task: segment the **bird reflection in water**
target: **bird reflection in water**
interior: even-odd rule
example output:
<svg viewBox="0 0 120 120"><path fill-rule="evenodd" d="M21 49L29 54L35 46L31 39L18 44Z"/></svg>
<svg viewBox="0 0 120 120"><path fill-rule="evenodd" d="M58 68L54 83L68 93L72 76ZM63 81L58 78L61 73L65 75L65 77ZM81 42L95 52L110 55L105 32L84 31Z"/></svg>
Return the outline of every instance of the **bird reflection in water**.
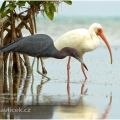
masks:
<svg viewBox="0 0 120 120"><path fill-rule="evenodd" d="M54 111L54 119L73 119L71 118L76 119L92 119L96 120L99 119L99 113L97 108L93 105L84 101L84 97L86 93L87 95L87 90L88 90L87 88L84 92L85 86L86 80L85 80L81 87L81 94L79 99L77 100L79 101L74 101L74 104L73 101L71 99L70 92L68 95L68 105L61 105L57 107L56 108ZM106 109L101 117L101 119L106 119L110 109L112 102L112 95L110 95L110 101L106 108Z"/></svg>
<svg viewBox="0 0 120 120"><path fill-rule="evenodd" d="M21 86L22 88L22 84L23 84L23 89L21 90L21 94L19 98L18 97L18 101L19 99L18 104L23 105L24 105L24 101L27 95L26 95L30 82L31 74L30 74L28 75L27 75L24 81L24 83L22 83L21 82Z"/></svg>
<svg viewBox="0 0 120 120"><path fill-rule="evenodd" d="M76 98L73 100L71 95L69 94L65 96L61 95L61 98L60 96L54 97L57 95L55 95L51 97L51 95L45 96L49 101L50 102L46 104L46 102L44 101L42 101L41 97L44 97L42 93L43 88L46 84L49 81L43 81L43 77L40 84L40 85L37 86L37 89L35 88L37 92L37 95L36 93L34 94L32 88L31 90L32 98L28 100L32 102L26 103L26 97L29 97L27 93L29 89L28 88L30 84L30 78L32 77L28 76L30 75L24 76L23 75L21 80L21 76L12 76L12 74L11 73L8 77L9 82L5 82L6 79L7 81L6 77L2 77L2 75L0 75L0 86L1 84L0 91L0 95L1 93L0 100L0 110L4 108L19 108L19 106L22 109L32 110L29 112L0 112L0 119L30 119L28 118L35 119L54 119L56 115L59 119L62 118L66 118L64 119L71 118L87 118L87 119L91 118L98 119L99 113L98 114L98 110L95 106L88 103L84 101L84 97L87 93L87 88L85 91L86 82L85 80L81 87L81 91L79 99L76 99ZM107 118L107 115L109 112L112 101L112 97L110 97L110 101L104 112L103 116L101 118L103 119ZM67 98L63 100L63 98Z"/></svg>

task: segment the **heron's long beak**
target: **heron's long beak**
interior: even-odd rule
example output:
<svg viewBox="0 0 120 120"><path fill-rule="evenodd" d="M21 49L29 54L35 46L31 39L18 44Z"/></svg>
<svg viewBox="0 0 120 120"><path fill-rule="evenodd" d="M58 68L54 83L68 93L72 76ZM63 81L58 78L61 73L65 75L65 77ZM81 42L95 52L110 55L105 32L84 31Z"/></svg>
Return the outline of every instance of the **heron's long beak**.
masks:
<svg viewBox="0 0 120 120"><path fill-rule="evenodd" d="M80 62L81 62L81 63L85 68L88 72L88 69L84 62L83 61L80 57L75 58Z"/></svg>
<svg viewBox="0 0 120 120"><path fill-rule="evenodd" d="M112 57L112 52L109 44L103 32L102 31L99 35L103 40L105 43L108 49L110 54L111 63L111 65L113 60Z"/></svg>

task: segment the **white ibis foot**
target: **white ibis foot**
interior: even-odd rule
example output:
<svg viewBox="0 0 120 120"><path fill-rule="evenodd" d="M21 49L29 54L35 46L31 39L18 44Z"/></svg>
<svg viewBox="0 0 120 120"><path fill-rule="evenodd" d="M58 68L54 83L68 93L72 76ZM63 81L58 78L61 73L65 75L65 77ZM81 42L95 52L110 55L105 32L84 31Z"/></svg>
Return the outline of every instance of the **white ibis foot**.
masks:
<svg viewBox="0 0 120 120"><path fill-rule="evenodd" d="M47 70L46 69L42 69L42 73L45 74L47 74Z"/></svg>
<svg viewBox="0 0 120 120"><path fill-rule="evenodd" d="M70 86L68 82L67 84L67 92L69 96L70 94Z"/></svg>

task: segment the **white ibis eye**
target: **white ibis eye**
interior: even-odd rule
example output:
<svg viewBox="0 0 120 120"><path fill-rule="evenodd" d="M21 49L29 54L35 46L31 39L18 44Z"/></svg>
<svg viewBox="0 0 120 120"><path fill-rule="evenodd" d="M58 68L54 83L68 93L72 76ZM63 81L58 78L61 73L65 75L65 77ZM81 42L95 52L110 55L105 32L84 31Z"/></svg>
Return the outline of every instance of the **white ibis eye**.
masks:
<svg viewBox="0 0 120 120"><path fill-rule="evenodd" d="M99 28L97 32L98 32L99 34L100 30Z"/></svg>
<svg viewBox="0 0 120 120"><path fill-rule="evenodd" d="M98 33L99 33L103 30L101 28L98 28Z"/></svg>
<svg viewBox="0 0 120 120"><path fill-rule="evenodd" d="M99 27L97 30L97 33L95 34L99 35L102 31L101 27L100 29Z"/></svg>

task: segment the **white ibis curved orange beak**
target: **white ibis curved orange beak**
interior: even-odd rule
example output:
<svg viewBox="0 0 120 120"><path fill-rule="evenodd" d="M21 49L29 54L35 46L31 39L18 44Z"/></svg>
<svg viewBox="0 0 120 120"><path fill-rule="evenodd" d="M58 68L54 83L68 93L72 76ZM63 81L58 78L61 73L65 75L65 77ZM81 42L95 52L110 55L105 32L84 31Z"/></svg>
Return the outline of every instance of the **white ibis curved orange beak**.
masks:
<svg viewBox="0 0 120 120"><path fill-rule="evenodd" d="M102 32L98 34L100 35L99 36L102 38L106 45L109 51L110 55L111 65L113 61L112 54L112 52L109 44L103 32Z"/></svg>

